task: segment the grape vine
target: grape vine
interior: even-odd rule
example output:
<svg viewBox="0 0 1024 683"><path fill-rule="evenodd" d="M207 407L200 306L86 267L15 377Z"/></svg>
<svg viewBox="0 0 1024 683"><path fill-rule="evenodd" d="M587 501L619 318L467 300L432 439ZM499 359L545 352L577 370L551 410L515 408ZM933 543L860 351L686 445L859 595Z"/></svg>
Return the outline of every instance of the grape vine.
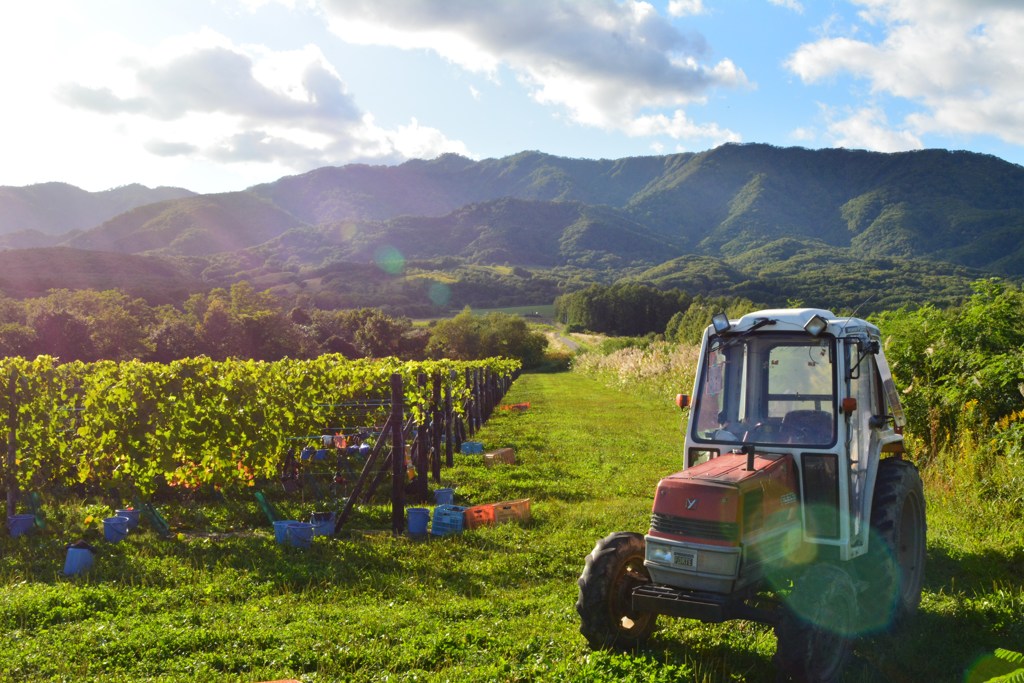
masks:
<svg viewBox="0 0 1024 683"><path fill-rule="evenodd" d="M431 401L431 386L418 387L418 375L440 376L458 411L470 395L466 370L488 369L497 376L507 376L519 369L519 361L498 358L479 361L402 361L394 358L350 360L335 354L308 360L259 361L241 360L214 361L204 357L161 363L99 361L60 363L52 357L0 359L0 381L6 381L7 391L0 392L0 415L14 417L0 421L0 434L6 443L13 426L16 444L15 477L21 490L59 492L73 486L109 487L147 497L161 484L191 488L207 484L225 488L251 486L256 477L274 477L282 453L293 445L291 437L306 435L339 420L340 405L367 404L360 417L381 423L387 413L380 400L389 398L389 379L395 372L403 377L405 412L422 421Z"/></svg>

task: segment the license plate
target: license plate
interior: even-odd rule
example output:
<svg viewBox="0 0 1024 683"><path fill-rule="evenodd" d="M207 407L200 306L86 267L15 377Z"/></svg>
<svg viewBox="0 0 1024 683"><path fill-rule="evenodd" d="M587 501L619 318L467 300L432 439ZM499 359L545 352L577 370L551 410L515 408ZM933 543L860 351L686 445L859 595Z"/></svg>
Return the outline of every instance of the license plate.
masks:
<svg viewBox="0 0 1024 683"><path fill-rule="evenodd" d="M676 566L687 569L696 569L696 553L675 551L673 557L673 564Z"/></svg>

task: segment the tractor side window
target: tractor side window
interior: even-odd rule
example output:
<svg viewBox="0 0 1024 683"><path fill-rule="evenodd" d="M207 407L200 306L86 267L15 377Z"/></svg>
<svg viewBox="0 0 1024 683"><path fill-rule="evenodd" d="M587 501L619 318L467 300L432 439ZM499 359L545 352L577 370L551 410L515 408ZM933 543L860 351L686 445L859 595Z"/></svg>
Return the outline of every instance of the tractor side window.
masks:
<svg viewBox="0 0 1024 683"><path fill-rule="evenodd" d="M849 533L856 535L860 533L861 520L859 513L867 484L868 466L871 461L871 453L877 446L877 441L871 426L872 417L886 414L884 389L875 356L871 353L861 356L864 352L861 344L855 343L850 346L851 352L850 364L855 363L861 358L858 371L851 376L849 382L849 395L857 399L858 408L847 418L849 433L850 494L849 499L851 528Z"/></svg>

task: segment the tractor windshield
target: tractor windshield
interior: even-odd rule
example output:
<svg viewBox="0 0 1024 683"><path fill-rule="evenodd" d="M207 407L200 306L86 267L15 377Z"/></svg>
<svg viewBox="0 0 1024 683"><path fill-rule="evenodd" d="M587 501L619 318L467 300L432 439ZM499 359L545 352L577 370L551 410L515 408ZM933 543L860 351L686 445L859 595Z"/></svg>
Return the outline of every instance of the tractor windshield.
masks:
<svg viewBox="0 0 1024 683"><path fill-rule="evenodd" d="M835 339L828 335L813 337L803 334L763 332L746 336L711 336L691 420L694 440L703 442L814 446L826 447L834 443L836 430Z"/></svg>

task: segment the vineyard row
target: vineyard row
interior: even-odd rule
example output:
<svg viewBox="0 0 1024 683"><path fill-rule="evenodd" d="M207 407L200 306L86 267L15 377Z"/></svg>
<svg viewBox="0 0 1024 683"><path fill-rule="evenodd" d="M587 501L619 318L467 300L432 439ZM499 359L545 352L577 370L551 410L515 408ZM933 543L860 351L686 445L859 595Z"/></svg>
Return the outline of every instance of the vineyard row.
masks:
<svg viewBox="0 0 1024 683"><path fill-rule="evenodd" d="M427 424L438 381L457 415L473 402L474 380L480 371L507 378L520 368L517 360L407 362L396 359L352 360L333 354L310 360L253 361L249 360L214 361L204 357L161 363L126 362L62 363L51 357L0 359L0 381L7 385L0 393L0 430L7 445L3 479L10 509L16 490L59 494L71 490L106 490L114 486L126 496L149 497L159 486L192 488L202 485L231 488L252 486L255 479L277 477L283 455L302 441L327 432L359 431L370 436L389 416L393 375L402 377L404 411L417 423Z"/></svg>

